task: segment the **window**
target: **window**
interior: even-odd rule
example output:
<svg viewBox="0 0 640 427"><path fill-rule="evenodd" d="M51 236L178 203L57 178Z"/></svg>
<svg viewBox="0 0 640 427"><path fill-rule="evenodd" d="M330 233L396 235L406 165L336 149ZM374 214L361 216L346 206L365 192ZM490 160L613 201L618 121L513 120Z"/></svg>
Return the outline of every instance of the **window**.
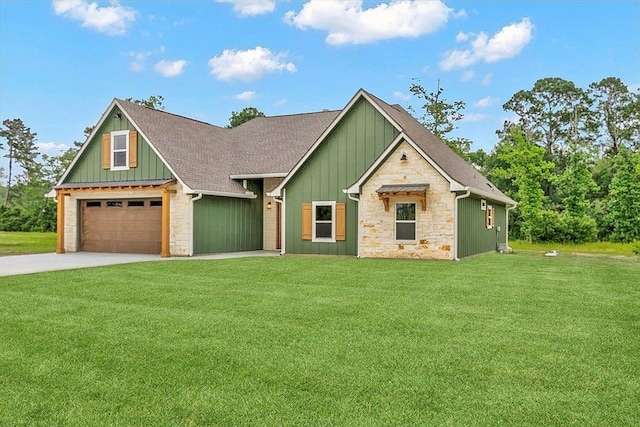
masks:
<svg viewBox="0 0 640 427"><path fill-rule="evenodd" d="M334 223L335 213L335 202L313 202L312 219L313 226L312 231L313 232L312 239L314 241L335 241L335 227Z"/></svg>
<svg viewBox="0 0 640 427"><path fill-rule="evenodd" d="M344 202L328 201L320 202L308 202L302 203L302 227L301 234L302 240L307 240L315 242L333 242L346 240L346 206Z"/></svg>
<svg viewBox="0 0 640 427"><path fill-rule="evenodd" d="M123 207L123 202L121 201L107 201L106 204L107 207L119 207L117 208Z"/></svg>
<svg viewBox="0 0 640 427"><path fill-rule="evenodd" d="M86 207L101 207L101 202L99 201L90 201L86 202Z"/></svg>
<svg viewBox="0 0 640 427"><path fill-rule="evenodd" d="M144 205L144 201L140 200L135 200L137 201L128 201L127 206L130 207L143 207Z"/></svg>
<svg viewBox="0 0 640 427"><path fill-rule="evenodd" d="M486 228L490 229L493 228L494 224L494 220L495 212L494 208L492 206L488 206L486 207L485 216L485 224Z"/></svg>
<svg viewBox="0 0 640 427"><path fill-rule="evenodd" d="M111 170L129 170L129 165L128 159L129 155L129 131L116 131L111 133Z"/></svg>
<svg viewBox="0 0 640 427"><path fill-rule="evenodd" d="M416 240L416 203L396 203L395 224L396 240L412 241Z"/></svg>
<svg viewBox="0 0 640 427"><path fill-rule="evenodd" d="M162 200L151 200L149 205L152 207L161 207L162 205Z"/></svg>

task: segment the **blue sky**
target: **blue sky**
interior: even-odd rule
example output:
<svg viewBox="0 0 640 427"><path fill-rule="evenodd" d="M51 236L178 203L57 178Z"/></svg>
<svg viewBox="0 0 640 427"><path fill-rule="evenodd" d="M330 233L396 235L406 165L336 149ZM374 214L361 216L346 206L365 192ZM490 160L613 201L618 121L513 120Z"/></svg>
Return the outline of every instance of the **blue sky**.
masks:
<svg viewBox="0 0 640 427"><path fill-rule="evenodd" d="M466 101L467 109L455 135L472 139L474 149L490 150L496 142L495 132L509 116L501 107L518 90L531 88L537 79L560 76L583 88L608 76L619 77L636 91L640 86L640 1L349 1L202 0L198 1L19 1L0 1L0 119L19 118L37 134L42 153L55 154L83 137L84 128L96 123L113 98L147 98L151 95L164 95L165 110L225 127L232 112L253 105L269 116L342 108L360 87L391 103L419 106L408 90L415 78L429 91L434 91L438 77L449 101Z"/></svg>

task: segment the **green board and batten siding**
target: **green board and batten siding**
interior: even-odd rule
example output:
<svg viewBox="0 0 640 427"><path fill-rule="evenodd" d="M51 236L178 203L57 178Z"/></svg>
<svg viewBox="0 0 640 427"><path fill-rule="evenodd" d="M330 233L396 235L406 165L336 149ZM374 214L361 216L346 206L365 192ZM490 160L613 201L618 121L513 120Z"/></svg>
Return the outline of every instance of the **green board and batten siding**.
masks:
<svg viewBox="0 0 640 427"><path fill-rule="evenodd" d="M64 183L82 183L115 182L173 179L174 177L169 170L144 139L138 132L137 151L137 167L119 171L112 171L102 168L102 135L113 131L128 130L136 130L123 114L121 119L114 117L119 110L115 108L108 113L108 117L92 139L80 158L75 164L74 167L66 178Z"/></svg>
<svg viewBox="0 0 640 427"><path fill-rule="evenodd" d="M496 250L497 242L502 243L506 243L506 229L505 225L506 211L506 206L487 200L487 205L493 206L495 210L494 226L491 230L485 227L485 211L481 209L481 199L470 197L468 198L463 198L458 201L458 257L461 258L473 255ZM496 230L500 227L500 232Z"/></svg>
<svg viewBox="0 0 640 427"><path fill-rule="evenodd" d="M349 200L343 190L355 182L394 139L399 132L366 100L360 99L331 132L285 187L286 195L286 216L285 220L286 234L285 251L289 253L344 255L357 255L357 209L356 202ZM313 201L333 201L346 203L346 240L333 243L324 243L302 240L302 204Z"/></svg>
<svg viewBox="0 0 640 427"><path fill-rule="evenodd" d="M253 191L258 197L254 199L206 196L194 203L194 254L259 250L263 249L262 190L262 180L252 180L247 183L248 190Z"/></svg>

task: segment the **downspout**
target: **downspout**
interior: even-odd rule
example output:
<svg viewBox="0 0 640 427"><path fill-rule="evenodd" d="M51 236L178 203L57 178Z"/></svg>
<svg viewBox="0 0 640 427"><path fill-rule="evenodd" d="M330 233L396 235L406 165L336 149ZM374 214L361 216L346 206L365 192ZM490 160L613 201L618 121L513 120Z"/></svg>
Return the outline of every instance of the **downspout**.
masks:
<svg viewBox="0 0 640 427"><path fill-rule="evenodd" d="M505 218L506 216L505 222L506 220L505 227L505 240L506 250L509 251L510 249L508 244L509 238L508 239L509 225L509 211L516 208L518 204L515 204L511 206L506 208L505 213L506 213Z"/></svg>
<svg viewBox="0 0 640 427"><path fill-rule="evenodd" d="M194 197L190 198L189 211L190 209L189 216L190 220L189 225L189 246L188 255L189 257L193 256L194 248L194 216L195 214L194 203L199 200L203 198L203 193L199 193Z"/></svg>
<svg viewBox="0 0 640 427"><path fill-rule="evenodd" d="M360 220L359 199L351 194L347 193L348 198L356 202L356 207L358 215L357 222L357 226L356 230L357 236L357 259L361 258L360 257L361 240L360 226L359 228Z"/></svg>
<svg viewBox="0 0 640 427"><path fill-rule="evenodd" d="M467 191L466 192L455 197L454 202L454 261L460 261L458 254L459 245L458 242L458 220L459 215L458 200L469 197L472 191L467 187Z"/></svg>
<svg viewBox="0 0 640 427"><path fill-rule="evenodd" d="M285 228L286 224L285 220L286 220L285 206L284 199L286 195L286 189L282 189L282 198L274 198L275 202L281 205L281 209L280 210L281 214L280 223L280 255L285 255L285 235L286 237Z"/></svg>

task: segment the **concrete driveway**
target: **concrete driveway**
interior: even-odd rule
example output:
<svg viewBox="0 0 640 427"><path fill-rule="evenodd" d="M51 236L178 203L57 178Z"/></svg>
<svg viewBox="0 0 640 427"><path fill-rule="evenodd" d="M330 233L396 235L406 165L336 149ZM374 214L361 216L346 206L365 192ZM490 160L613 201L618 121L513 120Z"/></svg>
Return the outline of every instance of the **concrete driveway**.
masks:
<svg viewBox="0 0 640 427"><path fill-rule="evenodd" d="M7 276L41 272L59 270L74 269L110 265L149 261L220 259L261 256L278 256L280 252L266 251L250 251L205 255L200 255L192 257L180 257L162 258L158 255L101 253L83 252L60 254L51 253L41 254L8 256L0 257L0 276Z"/></svg>

